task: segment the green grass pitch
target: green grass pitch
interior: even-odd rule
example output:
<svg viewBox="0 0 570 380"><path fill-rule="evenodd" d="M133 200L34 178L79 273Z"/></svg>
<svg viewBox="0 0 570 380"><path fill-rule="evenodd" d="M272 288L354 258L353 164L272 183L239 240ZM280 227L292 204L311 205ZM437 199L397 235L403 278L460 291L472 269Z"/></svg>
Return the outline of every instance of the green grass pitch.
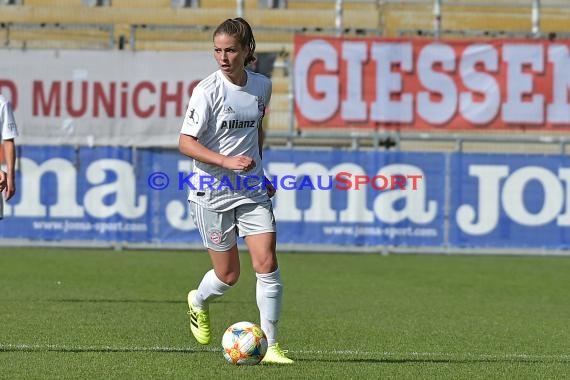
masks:
<svg viewBox="0 0 570 380"><path fill-rule="evenodd" d="M280 253L280 263L285 284L284 304L280 326L280 342L296 363L290 366L270 366L236 367L224 362L219 345L224 328L242 319L258 322L254 278L248 254L242 254L242 275L239 283L224 297L211 305L213 344L202 347L194 341L188 329L186 294L210 267L206 253L171 251L116 251L43 248L20 249L1 247L0 255L0 379L148 379L235 379L239 378L296 379L367 379L384 378L415 379L564 378L570 374L570 258L550 257L402 255L296 254Z"/></svg>

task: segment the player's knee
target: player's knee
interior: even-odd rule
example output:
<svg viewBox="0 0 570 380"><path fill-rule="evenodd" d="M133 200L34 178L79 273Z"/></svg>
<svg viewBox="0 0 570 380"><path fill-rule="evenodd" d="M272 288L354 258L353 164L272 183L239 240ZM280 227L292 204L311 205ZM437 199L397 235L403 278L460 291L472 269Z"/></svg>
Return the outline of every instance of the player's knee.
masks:
<svg viewBox="0 0 570 380"><path fill-rule="evenodd" d="M230 286L232 286L236 284L240 276L240 271L239 269L237 270L231 270L220 273L217 273L217 275L221 281Z"/></svg>
<svg viewBox="0 0 570 380"><path fill-rule="evenodd" d="M253 268L256 273L271 273L275 271L278 267L277 259L276 259L275 255L268 254L258 258L252 261Z"/></svg>

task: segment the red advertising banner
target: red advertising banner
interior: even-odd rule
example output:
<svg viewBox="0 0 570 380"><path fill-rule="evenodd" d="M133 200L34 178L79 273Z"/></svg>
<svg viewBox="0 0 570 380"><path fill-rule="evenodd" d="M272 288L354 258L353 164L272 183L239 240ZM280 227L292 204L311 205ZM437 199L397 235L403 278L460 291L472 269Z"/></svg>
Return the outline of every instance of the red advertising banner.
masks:
<svg viewBox="0 0 570 380"><path fill-rule="evenodd" d="M521 129L570 130L570 42L537 40L448 40L365 38L315 37L298 35L295 39L294 75L295 111L300 128L332 127L395 128L457 130Z"/></svg>

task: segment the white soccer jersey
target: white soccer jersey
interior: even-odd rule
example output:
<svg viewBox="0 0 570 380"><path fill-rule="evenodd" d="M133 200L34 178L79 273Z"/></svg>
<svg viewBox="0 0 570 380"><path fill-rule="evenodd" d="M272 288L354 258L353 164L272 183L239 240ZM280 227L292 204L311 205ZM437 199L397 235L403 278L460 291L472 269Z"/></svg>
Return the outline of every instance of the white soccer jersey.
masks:
<svg viewBox="0 0 570 380"><path fill-rule="evenodd" d="M12 107L9 101L5 97L0 94L0 142L3 139L12 139L18 136L18 132L14 116L13 115Z"/></svg>
<svg viewBox="0 0 570 380"><path fill-rule="evenodd" d="M272 87L270 79L261 74L247 71L247 84L242 87L233 84L218 70L200 82L194 90L190 100L180 134L190 135L197 138L199 142L207 148L226 156L245 155L254 158L256 166L248 172L240 173L214 165L204 163L194 160L193 173L189 180L191 184L188 199L206 208L219 211L224 211L245 203L258 203L268 199L267 191L261 182L264 174L258 144L258 131L271 96Z"/></svg>

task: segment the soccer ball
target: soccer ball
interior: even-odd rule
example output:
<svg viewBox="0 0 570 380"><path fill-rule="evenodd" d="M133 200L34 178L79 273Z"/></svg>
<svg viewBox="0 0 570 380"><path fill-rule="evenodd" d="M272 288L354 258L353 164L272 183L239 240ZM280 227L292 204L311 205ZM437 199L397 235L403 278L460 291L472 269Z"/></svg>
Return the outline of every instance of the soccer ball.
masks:
<svg viewBox="0 0 570 380"><path fill-rule="evenodd" d="M262 360L266 353L268 346L267 339L261 328L253 323L244 321L235 323L228 327L223 335L222 339L223 355L228 362L237 365L256 365Z"/></svg>

